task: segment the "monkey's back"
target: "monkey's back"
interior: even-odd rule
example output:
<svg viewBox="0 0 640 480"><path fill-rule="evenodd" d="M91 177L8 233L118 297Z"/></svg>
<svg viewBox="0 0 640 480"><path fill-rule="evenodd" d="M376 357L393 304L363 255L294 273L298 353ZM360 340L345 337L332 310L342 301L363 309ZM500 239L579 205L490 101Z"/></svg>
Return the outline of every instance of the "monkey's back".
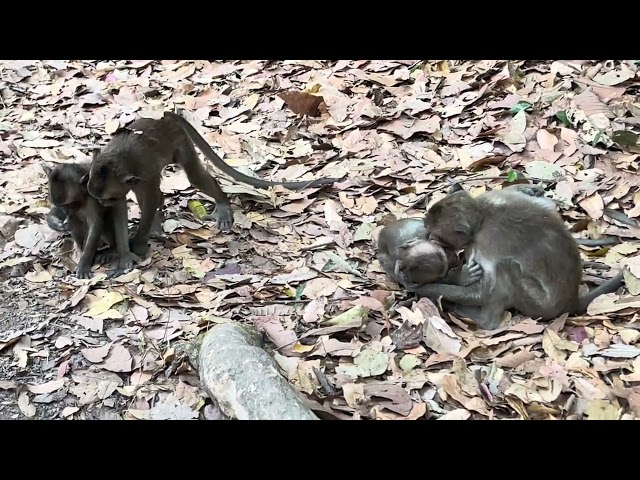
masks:
<svg viewBox="0 0 640 480"><path fill-rule="evenodd" d="M483 219L483 228L479 228L479 235L474 239L478 249L487 253L498 261L497 268L500 274L507 276L513 292L512 307L527 315L551 318L574 308L578 300L580 283L582 276L582 263L577 245L560 216L529 197L515 192L486 192L477 198L485 212Z"/></svg>

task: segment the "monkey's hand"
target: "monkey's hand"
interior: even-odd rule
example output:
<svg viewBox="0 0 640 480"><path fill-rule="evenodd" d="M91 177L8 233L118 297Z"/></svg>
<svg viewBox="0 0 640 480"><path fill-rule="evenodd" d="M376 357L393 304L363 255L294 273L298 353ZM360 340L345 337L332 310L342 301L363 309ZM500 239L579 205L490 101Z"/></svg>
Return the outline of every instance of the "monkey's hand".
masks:
<svg viewBox="0 0 640 480"><path fill-rule="evenodd" d="M214 211L210 214L204 217L205 220L213 220L218 228L222 232L229 232L233 224L233 213L229 204L216 204Z"/></svg>
<svg viewBox="0 0 640 480"><path fill-rule="evenodd" d="M107 274L107 278L111 278L119 276L133 269L133 258L130 254L126 256L121 256L118 266Z"/></svg>
<svg viewBox="0 0 640 480"><path fill-rule="evenodd" d="M465 286L475 283L481 279L483 274L483 270L481 266L475 260L471 259L463 265L459 273L458 280L458 285Z"/></svg>
<svg viewBox="0 0 640 480"><path fill-rule="evenodd" d="M91 278L91 268L92 266L90 262L81 262L77 264L76 273L76 277L80 279L87 279Z"/></svg>

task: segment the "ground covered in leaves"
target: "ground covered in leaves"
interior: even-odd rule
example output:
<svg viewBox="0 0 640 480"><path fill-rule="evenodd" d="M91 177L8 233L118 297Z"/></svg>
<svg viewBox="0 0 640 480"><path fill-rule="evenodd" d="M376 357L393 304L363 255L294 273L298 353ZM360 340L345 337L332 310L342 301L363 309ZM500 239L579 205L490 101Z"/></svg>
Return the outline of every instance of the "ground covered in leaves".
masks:
<svg viewBox="0 0 640 480"><path fill-rule="evenodd" d="M0 418L217 418L189 363L176 361L176 340L189 341L216 322L241 321L258 326L285 375L323 418L356 419L529 419L631 419L640 415L640 326L636 315L640 304L639 147L640 113L638 64L634 61L615 62L397 61L161 61L0 61ZM453 179L478 178L464 185L472 194L499 187L506 181L523 175L541 178L576 237L616 236L620 243L611 247L582 247L586 283L600 283L624 267L626 285L622 293L599 297L583 318L564 316L546 324L514 315L497 331L483 332L422 300L398 307L408 297L383 275L375 258L375 238L381 227L394 218L423 215L427 194ZM221 235L211 223L201 221L201 204L211 212L210 200L190 186L182 170L167 168L162 187L165 197L165 235L152 240L151 253L133 272L114 280L105 280L106 265L97 268L91 281L78 281L73 275L77 256L70 239L50 230L42 218L48 210L43 162L89 161L91 149L104 145L114 131L139 116L159 117L164 110L180 109L227 162L247 173L270 179L302 180L326 176L346 178L334 188L290 192L278 187L265 192L218 177L234 203L235 225L231 233ZM140 210L131 195L130 218L137 222ZM439 189L427 201L434 202L445 193Z"/></svg>

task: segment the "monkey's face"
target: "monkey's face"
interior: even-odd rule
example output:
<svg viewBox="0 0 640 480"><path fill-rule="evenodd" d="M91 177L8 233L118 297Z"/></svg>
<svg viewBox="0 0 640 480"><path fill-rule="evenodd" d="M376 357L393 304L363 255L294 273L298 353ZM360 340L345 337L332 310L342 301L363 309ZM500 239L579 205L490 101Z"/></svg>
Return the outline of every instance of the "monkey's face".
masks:
<svg viewBox="0 0 640 480"><path fill-rule="evenodd" d="M128 174L118 174L115 168L105 163L96 160L94 156L90 171L86 180L86 188L91 196L97 199L100 204L106 207L112 206L118 201L124 199L133 186L138 183L138 178Z"/></svg>
<svg viewBox="0 0 640 480"><path fill-rule="evenodd" d="M419 285L436 282L445 276L449 269L449 263L447 255L444 249L439 245L429 241L420 239L415 239L405 243L399 247L399 256L395 266L395 273L404 285Z"/></svg>
<svg viewBox="0 0 640 480"><path fill-rule="evenodd" d="M48 181L49 193L48 191L49 200L53 205L62 206L72 206L77 203L81 202L83 197L81 189L81 184L78 177L73 175L74 172L66 166L59 166L50 171L48 177Z"/></svg>

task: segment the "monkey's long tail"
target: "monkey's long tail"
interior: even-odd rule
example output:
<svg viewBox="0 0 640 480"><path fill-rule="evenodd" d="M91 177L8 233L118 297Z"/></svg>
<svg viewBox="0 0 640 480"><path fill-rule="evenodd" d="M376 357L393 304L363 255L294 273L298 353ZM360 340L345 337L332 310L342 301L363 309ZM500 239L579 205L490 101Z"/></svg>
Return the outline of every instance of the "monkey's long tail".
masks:
<svg viewBox="0 0 640 480"><path fill-rule="evenodd" d="M589 304L597 297L603 294L612 293L616 291L624 283L623 274L621 273L607 281L579 299L578 303L578 307L574 313L580 315L585 313Z"/></svg>
<svg viewBox="0 0 640 480"><path fill-rule="evenodd" d="M343 179L335 178L323 178L309 181L289 182L269 181L249 176L240 172L229 165L216 154L210 146L193 126L184 118L180 115L168 111L163 115L173 118L181 124L190 138L212 163L220 170L234 179L248 184L257 188L267 188L274 185L281 185L288 189L295 190L332 184Z"/></svg>

